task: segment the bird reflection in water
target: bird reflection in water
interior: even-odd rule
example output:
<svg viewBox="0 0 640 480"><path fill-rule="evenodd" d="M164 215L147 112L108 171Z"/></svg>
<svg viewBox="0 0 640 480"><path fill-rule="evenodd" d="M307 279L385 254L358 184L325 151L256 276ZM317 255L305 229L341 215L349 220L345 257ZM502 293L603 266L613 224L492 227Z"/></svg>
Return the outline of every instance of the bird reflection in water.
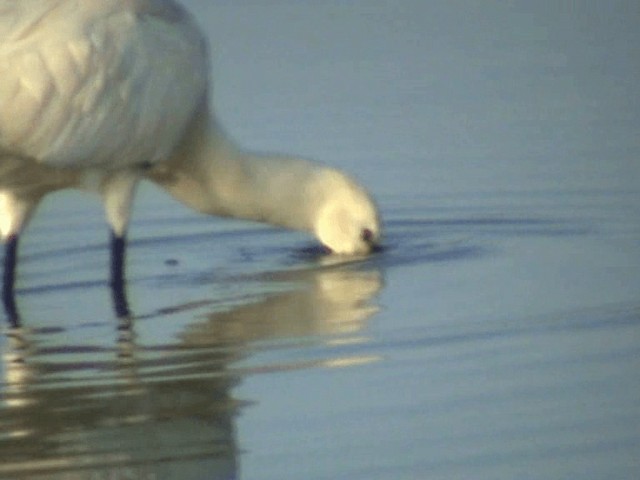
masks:
<svg viewBox="0 0 640 480"><path fill-rule="evenodd" d="M259 398L243 401L234 397L233 390L246 374L256 374L276 368L287 369L349 365L375 359L356 352L345 353L344 345L361 341L366 320L378 310L372 301L383 285L380 271L346 265L266 274L237 280L241 282L253 280L272 287L279 292L264 295L259 301L197 316L178 336L175 344L147 345L136 331L136 322L153 320L149 318L120 318L111 348L64 344L65 328L40 329L9 328L1 338L3 383L0 389L0 477L25 476L47 479L131 478L230 479L238 477L240 459L234 417L251 402L260 402ZM251 348L261 341L261 349L275 347L283 339L323 345L324 357L309 363L292 358L278 365L251 365ZM186 306L177 306L170 315L194 315Z"/></svg>

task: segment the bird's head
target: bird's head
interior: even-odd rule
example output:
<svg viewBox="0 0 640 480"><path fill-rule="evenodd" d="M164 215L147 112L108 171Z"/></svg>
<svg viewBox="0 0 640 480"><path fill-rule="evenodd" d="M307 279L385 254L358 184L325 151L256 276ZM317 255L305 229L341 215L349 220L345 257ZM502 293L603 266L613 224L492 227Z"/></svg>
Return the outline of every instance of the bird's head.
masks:
<svg viewBox="0 0 640 480"><path fill-rule="evenodd" d="M340 171L330 169L322 172L322 199L317 206L315 221L313 227L315 235L325 247L335 254L359 255L371 253L379 248L382 233L380 217L377 206L370 195L359 185Z"/></svg>

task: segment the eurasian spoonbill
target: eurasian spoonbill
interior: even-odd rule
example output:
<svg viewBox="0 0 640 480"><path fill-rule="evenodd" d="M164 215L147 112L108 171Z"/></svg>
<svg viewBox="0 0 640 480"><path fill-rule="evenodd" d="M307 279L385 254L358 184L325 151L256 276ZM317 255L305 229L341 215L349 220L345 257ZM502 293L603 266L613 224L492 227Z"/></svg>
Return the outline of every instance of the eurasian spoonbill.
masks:
<svg viewBox="0 0 640 480"><path fill-rule="evenodd" d="M43 196L59 189L76 188L100 194L111 231L111 287L123 299L125 240L135 188L141 178L149 178L188 206L209 214L253 220L313 233L329 250L339 254L367 254L379 242L381 229L378 211L370 195L343 172L301 159L251 154L236 147L223 133L209 108L209 62L207 41L190 14L174 0L0 0L0 233L5 244L3 303L8 316L17 319L14 289L19 237Z"/></svg>

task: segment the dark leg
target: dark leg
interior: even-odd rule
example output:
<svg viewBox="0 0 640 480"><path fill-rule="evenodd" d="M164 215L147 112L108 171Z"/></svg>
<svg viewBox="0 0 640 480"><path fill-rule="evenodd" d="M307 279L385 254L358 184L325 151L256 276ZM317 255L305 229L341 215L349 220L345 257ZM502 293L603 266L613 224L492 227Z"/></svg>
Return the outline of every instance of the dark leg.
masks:
<svg viewBox="0 0 640 480"><path fill-rule="evenodd" d="M116 315L120 318L126 317L130 315L128 303L125 290L125 284L124 269L126 249L126 237L117 235L112 230L111 235L111 278L110 283L114 308Z"/></svg>
<svg viewBox="0 0 640 480"><path fill-rule="evenodd" d="M16 233L8 237L5 244L5 253L4 264L3 285L2 298L5 311L9 321L13 327L19 327L19 317L15 300L15 275L17 260L18 241L19 237Z"/></svg>

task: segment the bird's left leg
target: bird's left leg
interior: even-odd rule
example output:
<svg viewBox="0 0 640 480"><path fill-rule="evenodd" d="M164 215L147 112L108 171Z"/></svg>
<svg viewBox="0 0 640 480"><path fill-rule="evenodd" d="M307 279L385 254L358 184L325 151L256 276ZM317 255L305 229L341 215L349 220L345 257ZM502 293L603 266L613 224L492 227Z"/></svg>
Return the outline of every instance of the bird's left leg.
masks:
<svg viewBox="0 0 640 480"><path fill-rule="evenodd" d="M140 179L140 173L135 170L122 170L108 174L103 180L101 191L106 215L110 228L110 261L111 265L110 272L110 283L114 307L117 317L128 317L130 313L125 288L126 233L130 218L134 194Z"/></svg>
<svg viewBox="0 0 640 480"><path fill-rule="evenodd" d="M18 240L19 238L18 234L11 234L4 240L5 246L2 299L5 312L11 325L15 327L19 326L19 317L15 299L15 273L17 261Z"/></svg>
<svg viewBox="0 0 640 480"><path fill-rule="evenodd" d="M40 199L39 197L22 197L8 190L1 190L0 195L0 236L5 246L3 273L2 300L5 312L12 326L17 327L20 323L15 298L15 287L16 269L18 258L19 235L28 222L34 210Z"/></svg>

